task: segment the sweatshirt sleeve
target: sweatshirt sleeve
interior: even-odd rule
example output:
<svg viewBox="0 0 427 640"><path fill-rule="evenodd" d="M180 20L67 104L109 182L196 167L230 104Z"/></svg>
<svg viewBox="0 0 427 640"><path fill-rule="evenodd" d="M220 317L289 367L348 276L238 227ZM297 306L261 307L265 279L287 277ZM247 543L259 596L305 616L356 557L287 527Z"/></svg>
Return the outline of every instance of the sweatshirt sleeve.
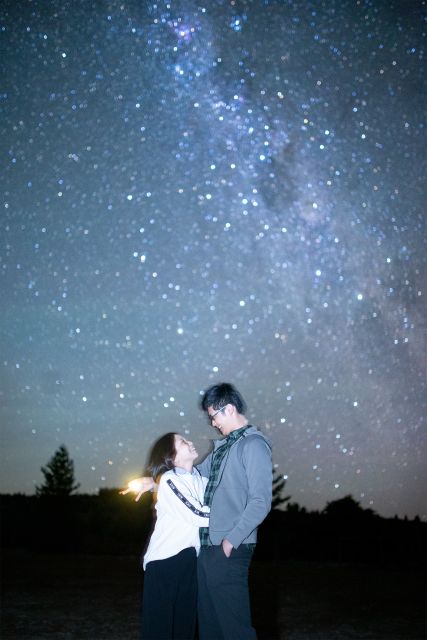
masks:
<svg viewBox="0 0 427 640"><path fill-rule="evenodd" d="M271 449L265 440L258 436L248 437L244 443L242 459L248 483L248 498L246 506L239 520L231 531L226 536L236 549L265 518L271 508L272 494L272 464Z"/></svg>

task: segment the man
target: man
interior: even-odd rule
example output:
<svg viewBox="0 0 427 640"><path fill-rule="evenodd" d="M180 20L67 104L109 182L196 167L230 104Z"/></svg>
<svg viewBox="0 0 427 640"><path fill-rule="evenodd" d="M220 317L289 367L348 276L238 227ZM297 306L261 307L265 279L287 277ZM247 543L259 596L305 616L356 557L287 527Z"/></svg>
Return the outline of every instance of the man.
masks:
<svg viewBox="0 0 427 640"><path fill-rule="evenodd" d="M201 548L198 560L198 607L200 640L252 640L257 637L251 621L248 585L248 570L257 538L257 528L271 509L272 487L272 469L271 448L267 439L256 427L249 425L245 415L245 404L240 394L231 384L223 383L211 387L205 392L201 401L201 408L207 413L210 424L218 429L224 438L214 442L214 449L198 467L202 475L210 478L205 493L205 504L210 506L210 526L200 530Z"/></svg>

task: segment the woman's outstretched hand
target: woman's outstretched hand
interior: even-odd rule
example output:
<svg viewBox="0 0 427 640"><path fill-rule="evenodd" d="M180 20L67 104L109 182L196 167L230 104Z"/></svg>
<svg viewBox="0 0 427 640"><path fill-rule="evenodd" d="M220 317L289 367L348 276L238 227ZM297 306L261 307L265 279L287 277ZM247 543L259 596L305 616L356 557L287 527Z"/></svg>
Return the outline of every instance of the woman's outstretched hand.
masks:
<svg viewBox="0 0 427 640"><path fill-rule="evenodd" d="M122 496L132 492L136 494L135 501L139 501L144 492L150 491L154 488L155 484L153 478L149 477L141 477L132 480L128 483L127 488L122 490L119 492Z"/></svg>

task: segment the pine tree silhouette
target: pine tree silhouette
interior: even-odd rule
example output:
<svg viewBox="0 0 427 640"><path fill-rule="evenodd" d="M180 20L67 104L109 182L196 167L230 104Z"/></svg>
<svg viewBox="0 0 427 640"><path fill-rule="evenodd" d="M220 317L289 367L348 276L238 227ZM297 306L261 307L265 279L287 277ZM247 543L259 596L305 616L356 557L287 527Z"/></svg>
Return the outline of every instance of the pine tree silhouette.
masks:
<svg viewBox="0 0 427 640"><path fill-rule="evenodd" d="M272 494L272 509L276 509L282 504L290 500L290 496L282 497L282 492L285 486L286 481L283 476L279 475L277 471L273 471L273 478L272 485L273 483Z"/></svg>
<svg viewBox="0 0 427 640"><path fill-rule="evenodd" d="M74 473L74 463L70 458L66 447L62 444L49 461L45 467L40 467L45 479L43 484L35 487L37 496L69 496L79 488L80 484L75 482Z"/></svg>

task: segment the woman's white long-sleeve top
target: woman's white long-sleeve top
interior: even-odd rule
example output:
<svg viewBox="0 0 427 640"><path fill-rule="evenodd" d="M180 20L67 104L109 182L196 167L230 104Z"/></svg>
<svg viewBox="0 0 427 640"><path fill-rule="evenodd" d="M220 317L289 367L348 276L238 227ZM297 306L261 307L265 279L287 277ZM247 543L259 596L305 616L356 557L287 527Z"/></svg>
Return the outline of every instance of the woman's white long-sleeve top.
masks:
<svg viewBox="0 0 427 640"><path fill-rule="evenodd" d="M198 554L200 547L199 528L209 526L209 507L202 505L207 481L194 467L192 473L178 467L164 473L161 478L158 487L156 507L156 522L143 562L144 570L149 561L159 560L171 557L188 547L194 547Z"/></svg>

